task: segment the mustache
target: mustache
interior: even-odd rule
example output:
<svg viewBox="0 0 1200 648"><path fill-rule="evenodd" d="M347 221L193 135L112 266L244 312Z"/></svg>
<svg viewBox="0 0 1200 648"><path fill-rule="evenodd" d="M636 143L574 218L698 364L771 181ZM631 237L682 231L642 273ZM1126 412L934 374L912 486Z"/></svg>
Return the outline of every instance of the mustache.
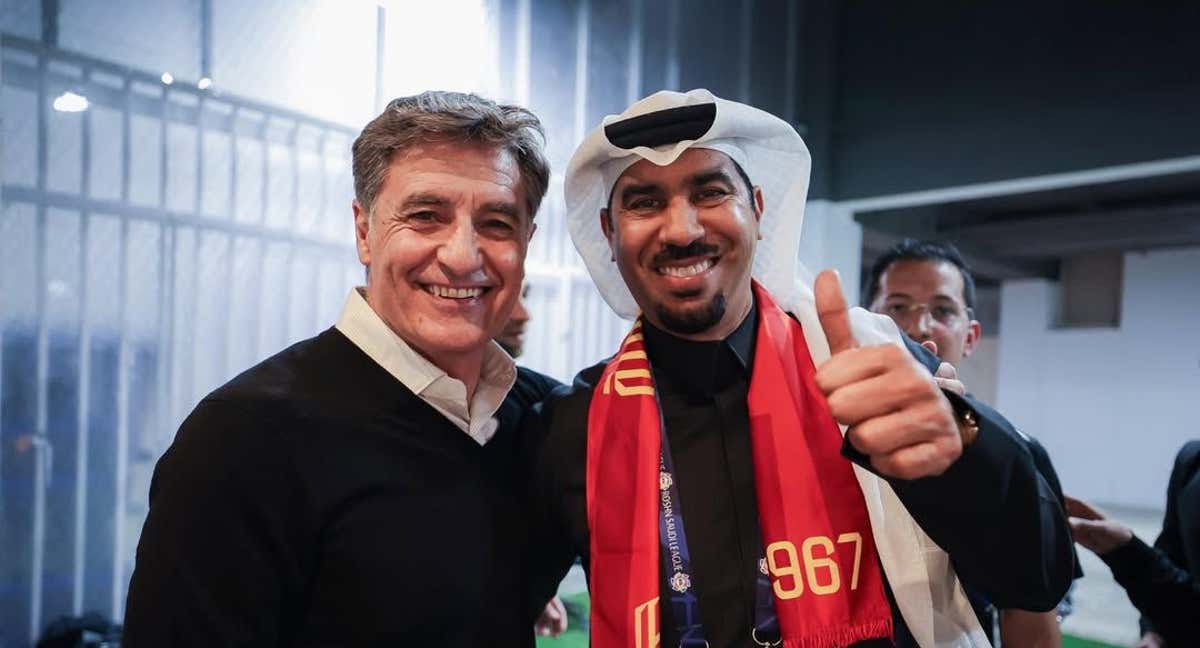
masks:
<svg viewBox="0 0 1200 648"><path fill-rule="evenodd" d="M698 256L715 255L718 251L717 246L700 241L696 241L686 246L679 246L670 244L666 244L662 250L655 254L652 260L653 264L660 264L672 261Z"/></svg>

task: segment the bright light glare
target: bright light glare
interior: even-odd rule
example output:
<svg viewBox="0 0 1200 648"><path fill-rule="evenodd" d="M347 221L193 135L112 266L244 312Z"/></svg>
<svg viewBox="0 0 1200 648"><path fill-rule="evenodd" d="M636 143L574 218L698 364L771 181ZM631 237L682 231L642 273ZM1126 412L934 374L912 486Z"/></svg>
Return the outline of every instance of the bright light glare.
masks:
<svg viewBox="0 0 1200 648"><path fill-rule="evenodd" d="M415 94L430 89L480 92L490 95L495 91L497 73L488 13L483 0L442 0L438 2L387 2L384 79L385 99Z"/></svg>
<svg viewBox="0 0 1200 648"><path fill-rule="evenodd" d="M212 80L207 77L203 77L197 82L197 86L199 90L206 90L210 88L212 84Z"/></svg>
<svg viewBox="0 0 1200 648"><path fill-rule="evenodd" d="M161 80L163 84L167 85L171 85L174 81L174 77L170 73L164 72L161 76Z"/></svg>
<svg viewBox="0 0 1200 648"><path fill-rule="evenodd" d="M376 114L373 103L375 74L377 3L366 0L307 0L303 2L283 1L237 3L236 13L246 25L259 24L278 26L267 35L269 39L233 39L220 50L224 53L214 63L214 90L267 99L272 103L291 107L314 116L339 122L357 130ZM222 73L221 60L235 62L236 74Z"/></svg>
<svg viewBox="0 0 1200 648"><path fill-rule="evenodd" d="M71 91L66 91L55 98L52 105L55 110L61 112L82 112L88 109L89 105L89 101L86 97Z"/></svg>

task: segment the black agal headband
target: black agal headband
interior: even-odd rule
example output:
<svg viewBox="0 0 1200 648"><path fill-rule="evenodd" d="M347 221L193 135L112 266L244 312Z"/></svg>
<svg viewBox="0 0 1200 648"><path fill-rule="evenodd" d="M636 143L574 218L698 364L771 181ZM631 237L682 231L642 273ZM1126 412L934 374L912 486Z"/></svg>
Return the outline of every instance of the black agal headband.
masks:
<svg viewBox="0 0 1200 648"><path fill-rule="evenodd" d="M611 144L622 149L629 150L639 147L655 147L687 140L697 140L709 131L716 119L716 103L704 103L661 110L610 123L604 127L605 135Z"/></svg>

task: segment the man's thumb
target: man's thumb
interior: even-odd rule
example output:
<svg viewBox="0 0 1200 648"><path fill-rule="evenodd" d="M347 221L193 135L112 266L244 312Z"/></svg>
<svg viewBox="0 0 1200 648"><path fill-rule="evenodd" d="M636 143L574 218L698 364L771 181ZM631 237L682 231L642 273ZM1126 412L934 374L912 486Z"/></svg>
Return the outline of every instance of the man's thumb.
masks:
<svg viewBox="0 0 1200 648"><path fill-rule="evenodd" d="M841 288L839 275L834 270L825 270L818 275L815 283L814 296L819 319L832 355L858 346L851 332L847 305Z"/></svg>

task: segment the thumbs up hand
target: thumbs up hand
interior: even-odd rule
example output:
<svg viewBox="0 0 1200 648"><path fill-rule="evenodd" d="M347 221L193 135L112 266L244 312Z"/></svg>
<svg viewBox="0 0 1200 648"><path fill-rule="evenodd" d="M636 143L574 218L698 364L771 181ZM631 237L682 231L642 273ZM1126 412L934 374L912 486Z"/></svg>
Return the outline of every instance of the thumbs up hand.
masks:
<svg viewBox="0 0 1200 648"><path fill-rule="evenodd" d="M911 479L941 474L962 454L962 444L953 410L933 377L905 348L893 344L860 347L851 330L847 306L836 272L827 270L818 275L815 286L815 301L821 325L830 346L831 357L817 369L816 382L824 394L835 420L848 427L847 437L854 448L866 455L877 472L888 477Z"/></svg>

